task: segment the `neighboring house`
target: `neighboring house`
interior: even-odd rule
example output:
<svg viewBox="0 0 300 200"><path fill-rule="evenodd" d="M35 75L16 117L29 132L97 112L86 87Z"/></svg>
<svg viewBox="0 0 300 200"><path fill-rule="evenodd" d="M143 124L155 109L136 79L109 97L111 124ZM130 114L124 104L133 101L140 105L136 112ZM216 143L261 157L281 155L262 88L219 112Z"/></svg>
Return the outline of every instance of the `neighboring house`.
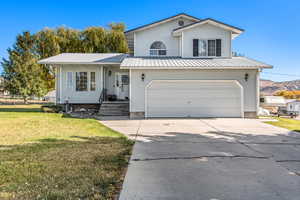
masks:
<svg viewBox="0 0 300 200"><path fill-rule="evenodd" d="M286 107L287 107L287 111L297 112L300 113L300 101L298 100L294 100L292 101L288 101Z"/></svg>
<svg viewBox="0 0 300 200"><path fill-rule="evenodd" d="M260 99L260 106L268 110L272 113L277 113L279 107L285 107L287 103L284 97L282 96L261 96Z"/></svg>
<svg viewBox="0 0 300 200"><path fill-rule="evenodd" d="M107 109L108 101L115 98L119 101L113 103L128 103L130 117L256 117L259 106L259 75L263 68L272 68L272 66L244 57L232 57L232 40L240 35L245 30L211 19L201 19L185 14L180 14L124 32L132 55L103 53L99 54L80 54L66 53L41 60L39 63L46 64L56 67L56 100L59 105L67 102L71 104L99 104L99 98L106 100L100 108Z"/></svg>
<svg viewBox="0 0 300 200"><path fill-rule="evenodd" d="M49 92L43 97L44 100L49 102L54 103L56 102L56 92L57 91L53 90Z"/></svg>

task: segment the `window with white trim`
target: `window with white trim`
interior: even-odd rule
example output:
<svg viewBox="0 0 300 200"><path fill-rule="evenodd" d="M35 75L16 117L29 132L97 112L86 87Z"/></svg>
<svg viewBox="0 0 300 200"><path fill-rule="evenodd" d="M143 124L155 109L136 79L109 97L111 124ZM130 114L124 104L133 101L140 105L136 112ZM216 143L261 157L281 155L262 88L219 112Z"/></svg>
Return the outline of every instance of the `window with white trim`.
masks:
<svg viewBox="0 0 300 200"><path fill-rule="evenodd" d="M207 54L207 41L205 40L199 40L199 51L198 49L199 53L199 56L206 56Z"/></svg>
<svg viewBox="0 0 300 200"><path fill-rule="evenodd" d="M156 41L152 43L150 47L150 56L166 56L167 54L167 49L164 43L160 41Z"/></svg>
<svg viewBox="0 0 300 200"><path fill-rule="evenodd" d="M208 43L208 56L216 56L216 40L209 40L207 41Z"/></svg>
<svg viewBox="0 0 300 200"><path fill-rule="evenodd" d="M95 72L90 72L90 91L95 91L96 89L96 85Z"/></svg>
<svg viewBox="0 0 300 200"><path fill-rule="evenodd" d="M221 55L221 39L210 39L206 40L200 39L193 39L193 56L196 57L220 57Z"/></svg>
<svg viewBox="0 0 300 200"><path fill-rule="evenodd" d="M76 72L76 91L87 91L88 89L88 81L87 72Z"/></svg>
<svg viewBox="0 0 300 200"><path fill-rule="evenodd" d="M73 72L67 72L67 87L68 89L72 89L73 87Z"/></svg>

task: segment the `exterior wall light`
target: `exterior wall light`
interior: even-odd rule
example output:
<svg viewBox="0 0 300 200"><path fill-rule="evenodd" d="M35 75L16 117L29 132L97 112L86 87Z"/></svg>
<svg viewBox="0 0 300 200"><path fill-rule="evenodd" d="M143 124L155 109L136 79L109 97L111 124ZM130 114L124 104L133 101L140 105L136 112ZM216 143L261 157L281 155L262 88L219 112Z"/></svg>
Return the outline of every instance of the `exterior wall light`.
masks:
<svg viewBox="0 0 300 200"><path fill-rule="evenodd" d="M112 71L110 69L108 72L108 76L111 76L112 75Z"/></svg>
<svg viewBox="0 0 300 200"><path fill-rule="evenodd" d="M245 81L248 81L249 75L250 74L246 73L244 79L245 77Z"/></svg>
<svg viewBox="0 0 300 200"><path fill-rule="evenodd" d="M144 81L145 79L145 74L143 72L141 75L141 80Z"/></svg>

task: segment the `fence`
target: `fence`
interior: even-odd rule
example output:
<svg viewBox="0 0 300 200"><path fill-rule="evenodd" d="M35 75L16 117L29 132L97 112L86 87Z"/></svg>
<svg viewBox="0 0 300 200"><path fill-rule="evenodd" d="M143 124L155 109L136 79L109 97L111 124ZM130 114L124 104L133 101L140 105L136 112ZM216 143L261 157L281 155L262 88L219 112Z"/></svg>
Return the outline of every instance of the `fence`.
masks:
<svg viewBox="0 0 300 200"><path fill-rule="evenodd" d="M19 104L24 104L24 99L20 96L3 95L0 95L0 104L4 105ZM41 98L33 97L32 97L28 99L28 103L31 104L42 104L49 103L49 101L46 101Z"/></svg>

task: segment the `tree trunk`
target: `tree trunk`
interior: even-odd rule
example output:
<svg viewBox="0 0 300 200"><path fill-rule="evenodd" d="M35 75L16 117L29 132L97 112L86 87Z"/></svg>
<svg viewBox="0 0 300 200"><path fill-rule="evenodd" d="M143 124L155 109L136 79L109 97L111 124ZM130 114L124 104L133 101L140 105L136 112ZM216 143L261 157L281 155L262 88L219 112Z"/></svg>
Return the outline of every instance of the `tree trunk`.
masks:
<svg viewBox="0 0 300 200"><path fill-rule="evenodd" d="M26 96L23 97L24 103L24 104L28 104L28 97Z"/></svg>

